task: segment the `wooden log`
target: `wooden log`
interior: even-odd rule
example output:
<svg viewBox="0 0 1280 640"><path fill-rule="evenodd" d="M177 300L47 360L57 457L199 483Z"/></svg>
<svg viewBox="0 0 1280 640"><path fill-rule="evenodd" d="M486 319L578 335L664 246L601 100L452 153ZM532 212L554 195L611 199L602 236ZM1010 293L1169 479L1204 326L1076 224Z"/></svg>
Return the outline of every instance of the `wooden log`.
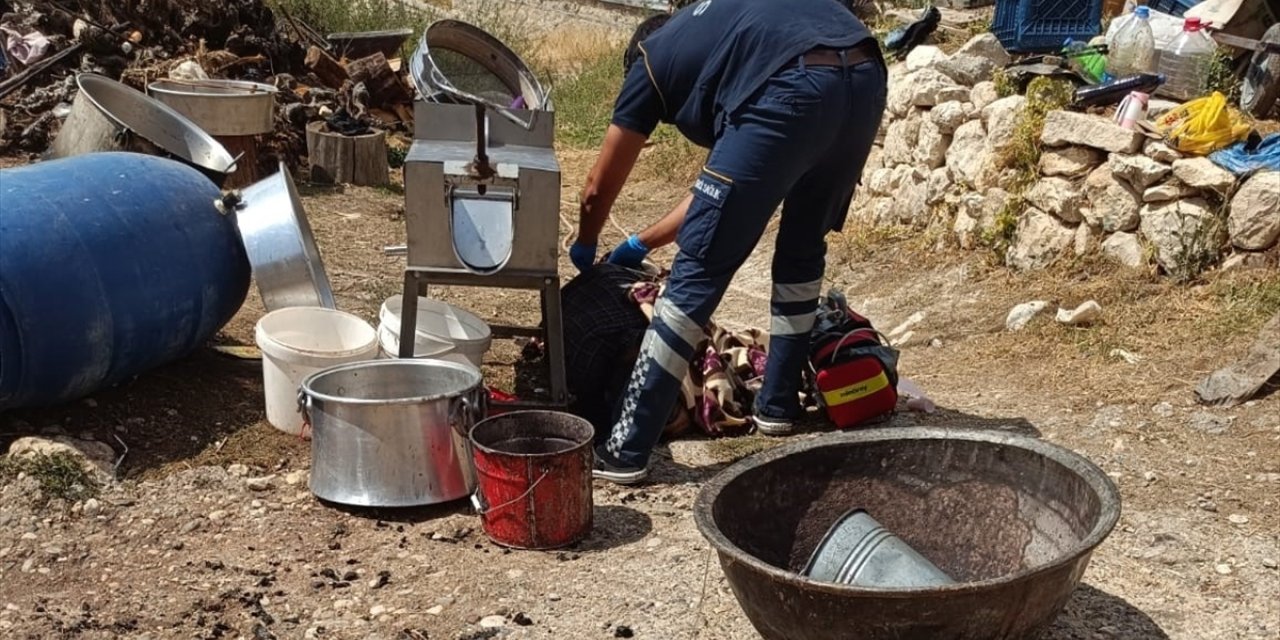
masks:
<svg viewBox="0 0 1280 640"><path fill-rule="evenodd" d="M235 171L229 174L222 186L227 189L239 188L247 186L256 182L260 179L258 149L260 145L258 136L250 135L241 135L237 136L214 136L231 155L238 158Z"/></svg>
<svg viewBox="0 0 1280 640"><path fill-rule="evenodd" d="M400 75L393 71L386 57L379 52L372 55L350 62L347 67L351 80L356 83L364 83L376 105L385 106L408 103L413 99L408 87Z"/></svg>
<svg viewBox="0 0 1280 640"><path fill-rule="evenodd" d="M307 126L307 140L312 182L327 184L351 184L365 186L381 186L389 183L389 165L385 132L380 131L358 136L346 136L328 131L325 122L313 122Z"/></svg>
<svg viewBox="0 0 1280 640"><path fill-rule="evenodd" d="M351 182L353 163L352 158L353 148L348 137L327 131L327 125L322 121L308 123L306 133L311 182L323 184L341 184Z"/></svg>
<svg viewBox="0 0 1280 640"><path fill-rule="evenodd" d="M327 86L333 89L340 89L349 78L348 70L326 52L317 46L310 46L303 64Z"/></svg>
<svg viewBox="0 0 1280 640"><path fill-rule="evenodd" d="M376 131L370 134L351 137L353 148L353 159L352 184L366 186L382 186L389 183L389 169L388 152L385 131Z"/></svg>

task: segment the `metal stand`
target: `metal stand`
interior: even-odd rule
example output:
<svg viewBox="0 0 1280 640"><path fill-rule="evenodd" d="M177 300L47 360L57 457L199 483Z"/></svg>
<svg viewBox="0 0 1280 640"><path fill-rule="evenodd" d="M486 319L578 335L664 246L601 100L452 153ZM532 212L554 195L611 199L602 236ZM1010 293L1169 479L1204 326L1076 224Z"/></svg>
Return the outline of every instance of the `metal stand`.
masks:
<svg viewBox="0 0 1280 640"><path fill-rule="evenodd" d="M450 271L446 270L409 268L405 270L402 313L401 317L399 357L404 358L414 357L417 320L417 299L430 284L476 287L539 290L541 294L541 310L545 328L498 325L491 325L492 335L499 338L510 338L519 336L540 337L544 340L551 399L544 401L522 400L509 404L513 408L565 408L569 402L565 365L565 352L559 279L544 274L503 272L491 276L479 277L465 270Z"/></svg>

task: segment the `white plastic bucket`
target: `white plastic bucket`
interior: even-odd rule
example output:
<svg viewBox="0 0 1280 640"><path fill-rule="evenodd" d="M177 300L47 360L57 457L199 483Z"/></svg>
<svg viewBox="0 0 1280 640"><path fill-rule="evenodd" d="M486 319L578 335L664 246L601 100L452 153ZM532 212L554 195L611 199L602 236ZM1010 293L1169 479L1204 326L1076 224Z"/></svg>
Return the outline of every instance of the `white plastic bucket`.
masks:
<svg viewBox="0 0 1280 640"><path fill-rule="evenodd" d="M489 325L471 313L440 301L418 298L417 303L418 310L415 335L415 357L424 357L466 363L478 368L482 366L483 357L490 347L492 337ZM401 315L403 307L402 295L394 295L385 301L380 311L378 338L385 356L391 358L399 357Z"/></svg>
<svg viewBox="0 0 1280 640"><path fill-rule="evenodd" d="M297 408L298 391L303 380L312 373L335 365L377 358L379 345L376 332L370 324L350 313L319 307L289 307L271 312L261 318L255 328L256 342L262 353L265 405L267 421L280 430L297 435L302 433L303 419Z"/></svg>

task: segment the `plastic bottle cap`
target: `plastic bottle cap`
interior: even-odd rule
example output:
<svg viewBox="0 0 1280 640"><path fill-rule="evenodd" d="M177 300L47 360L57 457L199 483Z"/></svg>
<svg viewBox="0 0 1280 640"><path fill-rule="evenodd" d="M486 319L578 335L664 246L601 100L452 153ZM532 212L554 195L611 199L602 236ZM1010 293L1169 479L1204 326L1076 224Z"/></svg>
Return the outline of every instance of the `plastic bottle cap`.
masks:
<svg viewBox="0 0 1280 640"><path fill-rule="evenodd" d="M1190 17L1185 19L1184 24L1184 30L1192 32L1201 30L1202 26L1200 18L1196 17Z"/></svg>
<svg viewBox="0 0 1280 640"><path fill-rule="evenodd" d="M1149 19L1149 15L1150 11L1148 6L1144 5L1140 5L1135 9L1135 13L1139 18L1144 19Z"/></svg>

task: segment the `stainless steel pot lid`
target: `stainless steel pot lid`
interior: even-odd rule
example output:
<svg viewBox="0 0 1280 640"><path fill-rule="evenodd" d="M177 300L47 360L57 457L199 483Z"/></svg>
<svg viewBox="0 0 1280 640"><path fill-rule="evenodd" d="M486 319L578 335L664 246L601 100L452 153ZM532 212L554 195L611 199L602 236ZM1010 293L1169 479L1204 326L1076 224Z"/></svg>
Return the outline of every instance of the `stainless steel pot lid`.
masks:
<svg viewBox="0 0 1280 640"><path fill-rule="evenodd" d="M75 77L80 93L106 117L129 131L149 141L164 151L186 162L216 173L229 174L235 171L235 160L219 142L189 119L160 101L121 83L94 73L80 73Z"/></svg>
<svg viewBox="0 0 1280 640"><path fill-rule="evenodd" d="M304 209L286 166L282 162L277 173L240 191L239 200L234 206L236 218L263 302L268 312L285 307L308 306L336 308L334 297Z"/></svg>

